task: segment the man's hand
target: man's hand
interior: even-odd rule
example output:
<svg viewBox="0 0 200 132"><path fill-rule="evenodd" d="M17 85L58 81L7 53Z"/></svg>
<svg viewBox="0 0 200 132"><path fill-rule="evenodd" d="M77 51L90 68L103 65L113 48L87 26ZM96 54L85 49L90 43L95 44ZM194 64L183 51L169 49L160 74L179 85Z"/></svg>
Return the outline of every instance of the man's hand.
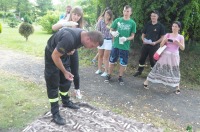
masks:
<svg viewBox="0 0 200 132"><path fill-rule="evenodd" d="M152 42L151 46L152 44L153 46L156 45L156 42Z"/></svg>
<svg viewBox="0 0 200 132"><path fill-rule="evenodd" d="M115 37L119 36L119 32L117 31L110 31L111 35L114 37Z"/></svg>
<svg viewBox="0 0 200 132"><path fill-rule="evenodd" d="M73 81L74 79L74 77L73 79L74 75L67 71L64 73L65 78L68 80Z"/></svg>

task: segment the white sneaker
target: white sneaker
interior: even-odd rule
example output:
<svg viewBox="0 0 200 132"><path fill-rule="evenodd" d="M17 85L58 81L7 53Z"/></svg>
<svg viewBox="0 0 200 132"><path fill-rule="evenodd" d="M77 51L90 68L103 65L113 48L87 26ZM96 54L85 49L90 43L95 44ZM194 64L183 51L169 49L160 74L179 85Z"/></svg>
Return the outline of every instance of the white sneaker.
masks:
<svg viewBox="0 0 200 132"><path fill-rule="evenodd" d="M76 89L74 90L75 96L77 99L82 99L82 96L79 89L77 91Z"/></svg>
<svg viewBox="0 0 200 132"><path fill-rule="evenodd" d="M97 74L101 74L103 72L100 70L98 70L94 73Z"/></svg>
<svg viewBox="0 0 200 132"><path fill-rule="evenodd" d="M107 72L103 72L105 73L101 74L102 77L106 77L108 75Z"/></svg>

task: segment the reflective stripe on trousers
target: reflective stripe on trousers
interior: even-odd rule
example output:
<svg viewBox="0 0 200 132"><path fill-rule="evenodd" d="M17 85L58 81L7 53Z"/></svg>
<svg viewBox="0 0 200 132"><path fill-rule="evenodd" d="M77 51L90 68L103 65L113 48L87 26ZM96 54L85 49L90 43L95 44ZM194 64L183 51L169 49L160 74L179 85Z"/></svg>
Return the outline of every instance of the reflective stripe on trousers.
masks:
<svg viewBox="0 0 200 132"><path fill-rule="evenodd" d="M145 65L143 65L139 64L139 67L145 67Z"/></svg>
<svg viewBox="0 0 200 132"><path fill-rule="evenodd" d="M59 100L58 96L57 98L51 99L49 99L49 102L52 103L60 101Z"/></svg>

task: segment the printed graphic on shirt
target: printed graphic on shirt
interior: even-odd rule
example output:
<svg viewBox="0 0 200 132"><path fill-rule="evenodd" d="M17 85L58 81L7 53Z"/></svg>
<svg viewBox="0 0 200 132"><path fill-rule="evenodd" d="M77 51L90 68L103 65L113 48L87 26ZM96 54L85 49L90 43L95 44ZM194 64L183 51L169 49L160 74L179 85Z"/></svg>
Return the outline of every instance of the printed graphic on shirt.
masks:
<svg viewBox="0 0 200 132"><path fill-rule="evenodd" d="M118 22L118 29L121 30L125 30L130 31L131 29L131 25L130 24L122 23Z"/></svg>

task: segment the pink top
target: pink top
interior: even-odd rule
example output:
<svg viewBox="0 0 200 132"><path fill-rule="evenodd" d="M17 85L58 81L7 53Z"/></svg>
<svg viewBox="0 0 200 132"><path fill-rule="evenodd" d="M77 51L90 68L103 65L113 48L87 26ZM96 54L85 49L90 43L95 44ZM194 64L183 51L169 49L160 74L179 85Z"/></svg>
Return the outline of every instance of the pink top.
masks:
<svg viewBox="0 0 200 132"><path fill-rule="evenodd" d="M175 52L179 52L179 47L176 43L172 42L166 42L166 46L167 46L166 50L172 52L177 53ZM180 41L184 39L182 35L178 34L178 35L179 36L175 37L170 36L170 33L168 33L165 35L168 39L172 39L174 41L176 39Z"/></svg>

